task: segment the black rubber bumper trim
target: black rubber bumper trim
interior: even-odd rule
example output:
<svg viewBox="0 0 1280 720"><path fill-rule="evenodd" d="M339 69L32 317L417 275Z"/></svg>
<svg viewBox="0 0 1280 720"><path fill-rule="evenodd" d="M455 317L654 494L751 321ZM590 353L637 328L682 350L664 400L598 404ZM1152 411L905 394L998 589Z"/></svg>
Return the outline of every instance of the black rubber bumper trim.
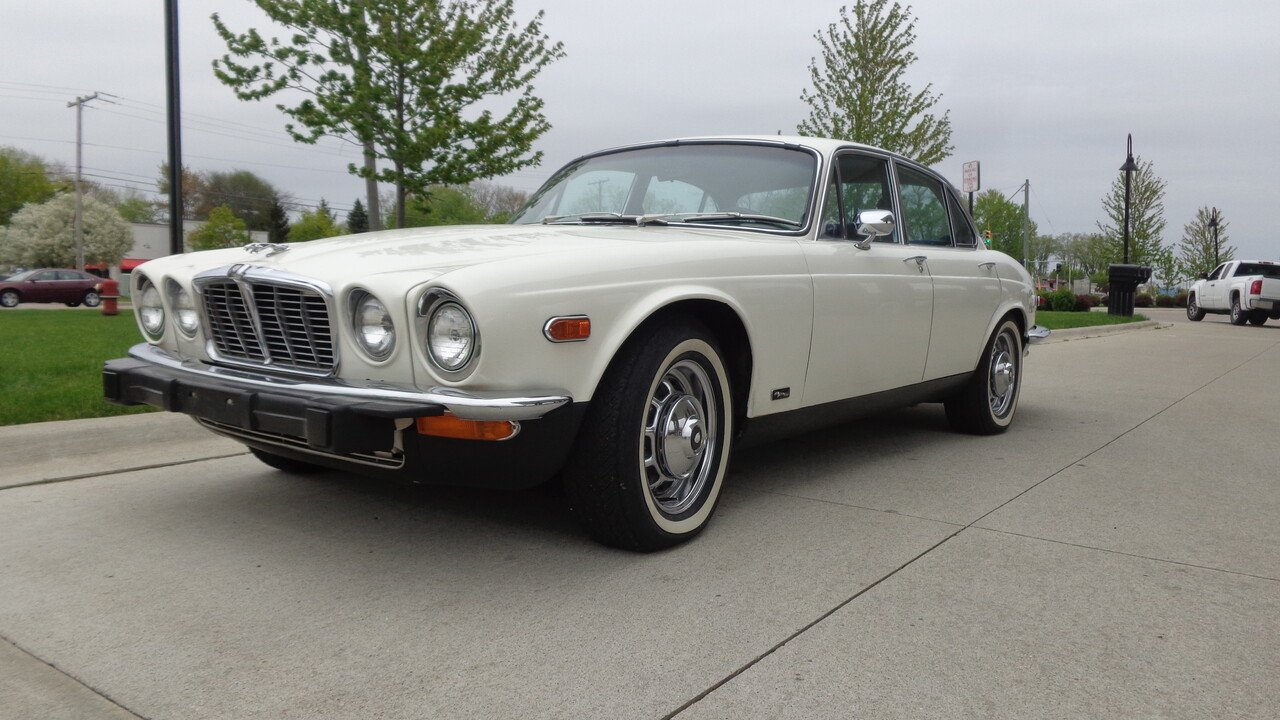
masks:
<svg viewBox="0 0 1280 720"><path fill-rule="evenodd" d="M106 400L123 405L148 405L248 430L284 435L305 441L312 449L337 454L366 453L389 449L393 445L395 419L441 415L445 409L441 404L386 400L366 400L348 397L322 397L270 390L247 389L231 381L202 377L190 377L181 372L130 358L106 361L103 372L103 389Z"/></svg>

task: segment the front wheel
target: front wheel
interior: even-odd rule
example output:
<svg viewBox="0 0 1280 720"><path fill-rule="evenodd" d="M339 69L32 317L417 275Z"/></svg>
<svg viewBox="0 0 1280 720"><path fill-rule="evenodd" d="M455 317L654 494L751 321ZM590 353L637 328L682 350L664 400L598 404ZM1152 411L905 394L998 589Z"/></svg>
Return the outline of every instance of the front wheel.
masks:
<svg viewBox="0 0 1280 720"><path fill-rule="evenodd" d="M1190 321L1197 322L1201 321L1205 316L1205 310L1199 306L1195 295L1191 295L1188 300L1187 311L1187 316Z"/></svg>
<svg viewBox="0 0 1280 720"><path fill-rule="evenodd" d="M84 305L91 308L98 307L101 301L98 292L91 290L85 293L82 299Z"/></svg>
<svg viewBox="0 0 1280 720"><path fill-rule="evenodd" d="M988 435L1002 433L1011 425L1020 394L1022 355L1021 332L1016 322L1006 318L999 325L987 344L975 372L963 389L945 402L946 415L953 430L971 434Z"/></svg>
<svg viewBox="0 0 1280 720"><path fill-rule="evenodd" d="M1230 309L1230 320L1231 324L1239 326L1244 325L1248 319L1247 314L1242 308L1238 297L1232 297Z"/></svg>
<svg viewBox="0 0 1280 720"><path fill-rule="evenodd" d="M692 538L706 526L716 507L726 470L733 432L734 406L726 364L713 336L704 326L689 317L643 327L619 352L591 402L574 451L564 473L565 489L571 506L594 538L608 545L646 552L673 546Z"/></svg>

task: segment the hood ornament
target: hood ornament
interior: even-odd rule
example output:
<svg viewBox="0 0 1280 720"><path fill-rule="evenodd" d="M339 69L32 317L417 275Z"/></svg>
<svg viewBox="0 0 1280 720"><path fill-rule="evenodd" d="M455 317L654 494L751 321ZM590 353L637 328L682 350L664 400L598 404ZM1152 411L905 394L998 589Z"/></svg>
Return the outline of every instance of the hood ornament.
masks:
<svg viewBox="0 0 1280 720"><path fill-rule="evenodd" d="M281 243L259 242L255 242L244 246L246 251L254 254L265 251L267 257L289 250L289 245Z"/></svg>

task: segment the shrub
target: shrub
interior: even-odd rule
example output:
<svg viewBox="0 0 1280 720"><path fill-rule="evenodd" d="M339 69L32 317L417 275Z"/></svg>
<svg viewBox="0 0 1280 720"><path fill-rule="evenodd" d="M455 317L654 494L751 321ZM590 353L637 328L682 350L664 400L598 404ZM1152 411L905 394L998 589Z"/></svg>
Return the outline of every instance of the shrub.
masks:
<svg viewBox="0 0 1280 720"><path fill-rule="evenodd" d="M1088 311L1097 305L1099 299L1097 296L1086 294L1076 295L1075 302L1076 302L1075 309L1078 311Z"/></svg>
<svg viewBox="0 0 1280 720"><path fill-rule="evenodd" d="M1055 311L1076 311L1076 302L1075 295L1068 289L1064 288L1053 292L1048 295L1049 309Z"/></svg>
<svg viewBox="0 0 1280 720"><path fill-rule="evenodd" d="M1149 308L1155 306L1155 300L1150 294L1144 293L1136 294L1134 305L1136 307Z"/></svg>
<svg viewBox="0 0 1280 720"><path fill-rule="evenodd" d="M1155 303L1157 307L1166 308L1171 308L1178 307L1175 296L1166 294L1161 294L1156 296Z"/></svg>
<svg viewBox="0 0 1280 720"><path fill-rule="evenodd" d="M1181 290L1174 296L1175 302L1175 307L1186 307L1188 300L1188 292L1185 290Z"/></svg>

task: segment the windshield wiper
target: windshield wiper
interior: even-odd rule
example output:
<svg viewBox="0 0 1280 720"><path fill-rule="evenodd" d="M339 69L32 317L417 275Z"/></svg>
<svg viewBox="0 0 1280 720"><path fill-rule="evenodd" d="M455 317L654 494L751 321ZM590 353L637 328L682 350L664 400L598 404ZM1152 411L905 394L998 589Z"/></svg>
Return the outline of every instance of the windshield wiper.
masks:
<svg viewBox="0 0 1280 720"><path fill-rule="evenodd" d="M708 213L695 213L674 215L670 216L677 222L711 222L729 220L759 222L781 225L785 227L801 227L801 222L790 219L767 215L736 212L710 212Z"/></svg>
<svg viewBox="0 0 1280 720"><path fill-rule="evenodd" d="M643 216L625 214L613 212L595 212L591 213L546 216L541 220L541 224L572 223L578 222L585 223L624 223L628 224L637 223Z"/></svg>

